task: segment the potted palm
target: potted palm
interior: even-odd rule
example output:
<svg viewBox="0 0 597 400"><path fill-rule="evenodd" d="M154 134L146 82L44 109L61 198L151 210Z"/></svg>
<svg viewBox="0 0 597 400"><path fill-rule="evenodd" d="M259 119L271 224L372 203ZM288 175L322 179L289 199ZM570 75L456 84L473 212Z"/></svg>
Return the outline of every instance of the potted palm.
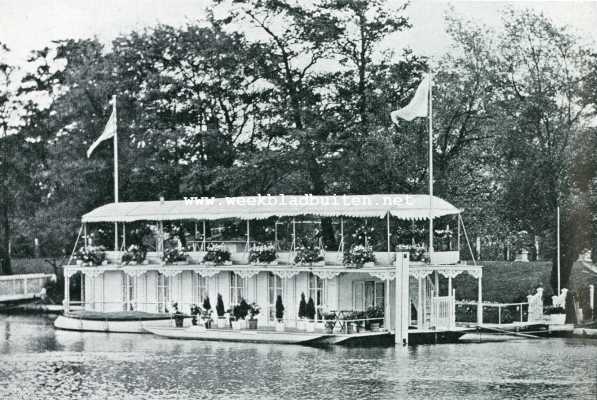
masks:
<svg viewBox="0 0 597 400"><path fill-rule="evenodd" d="M177 328L181 328L183 327L184 319L184 314L180 311L178 307L178 303L174 302L176 303L171 304L174 311L173 316L173 318L175 322L175 327Z"/></svg>
<svg viewBox="0 0 597 400"><path fill-rule="evenodd" d="M333 333L334 328L336 324L337 317L335 312L331 311L333 312L327 312L322 314L322 317L324 321L324 325L326 332L330 334Z"/></svg>
<svg viewBox="0 0 597 400"><path fill-rule="evenodd" d="M282 298L279 294L276 299L275 308L275 315L277 323L276 326L276 331L282 332L286 329L285 328L283 320L284 312L284 307L282 302Z"/></svg>
<svg viewBox="0 0 597 400"><path fill-rule="evenodd" d="M232 308L232 313L231 311L232 316L231 321L232 319L232 328L238 330L245 328L247 327L246 318L250 309L250 307L247 302L243 299L241 299L240 303Z"/></svg>
<svg viewBox="0 0 597 400"><path fill-rule="evenodd" d="M218 293L217 298L216 309L217 317L218 315L217 322L217 327L220 328L226 328L227 324L227 322L225 316L225 309L222 298L221 294Z"/></svg>
<svg viewBox="0 0 597 400"><path fill-rule="evenodd" d="M258 315L260 311L260 307L254 302L249 305L248 312L249 317L248 324L248 329L252 329L255 330L257 329L258 321L256 317L256 315Z"/></svg>
<svg viewBox="0 0 597 400"><path fill-rule="evenodd" d="M379 331L383 321L384 315L384 308L381 306L372 306L367 309L366 315L368 320L369 320L367 325L366 323L366 327L372 331Z"/></svg>
<svg viewBox="0 0 597 400"><path fill-rule="evenodd" d="M310 297L306 307L306 316L308 321L307 324L307 331L310 332L314 332L315 328L315 321L316 311L314 302L312 298L313 297Z"/></svg>
<svg viewBox="0 0 597 400"><path fill-rule="evenodd" d="M301 299L299 304L298 315L297 329L301 330L305 330L306 328L304 318L305 320L306 314L306 310L307 304L306 302L304 293L301 293Z"/></svg>
<svg viewBox="0 0 597 400"><path fill-rule="evenodd" d="M303 265L320 266L325 266L325 258L323 255L323 250L319 246L313 245L309 245L307 246L302 246L298 247L296 251L296 255L294 259L295 264Z"/></svg>

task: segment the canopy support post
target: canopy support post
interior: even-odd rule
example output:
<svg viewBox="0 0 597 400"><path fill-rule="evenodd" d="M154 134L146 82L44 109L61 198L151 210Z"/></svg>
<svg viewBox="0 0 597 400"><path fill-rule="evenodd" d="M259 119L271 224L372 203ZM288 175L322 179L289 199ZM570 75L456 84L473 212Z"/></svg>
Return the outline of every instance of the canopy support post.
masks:
<svg viewBox="0 0 597 400"><path fill-rule="evenodd" d="M390 245L391 247L390 241L391 237L390 228L390 213L388 210L387 217L387 253L390 253Z"/></svg>
<svg viewBox="0 0 597 400"><path fill-rule="evenodd" d="M87 238L87 223L83 223L83 227L84 241L84 249L87 250L88 243ZM80 235L80 232L79 233Z"/></svg>
<svg viewBox="0 0 597 400"><path fill-rule="evenodd" d="M77 245L84 227L85 225L84 223L84 226L81 226L75 243L67 264L68 265L70 265L71 262L75 252L77 248ZM85 247L86 249L86 246Z"/></svg>
<svg viewBox="0 0 597 400"><path fill-rule="evenodd" d="M462 225L463 231L469 250L473 263L473 265L477 265L476 262L470 243L463 221L460 214L458 214L458 216L459 220Z"/></svg>
<svg viewBox="0 0 597 400"><path fill-rule="evenodd" d="M274 220L274 247L277 252L279 250L278 239L278 227L277 229L278 223L278 221L277 218L275 222Z"/></svg>
<svg viewBox="0 0 597 400"><path fill-rule="evenodd" d="M461 241L461 229L459 221L459 215L458 213L457 222L457 249L459 253L459 259L460 259Z"/></svg>
<svg viewBox="0 0 597 400"><path fill-rule="evenodd" d="M246 252L249 252L250 248L250 220L247 220L246 223L246 229L247 233L246 234L247 238L246 243Z"/></svg>
<svg viewBox="0 0 597 400"><path fill-rule="evenodd" d="M196 220L194 222L194 236L193 251L197 251L197 247L198 233L198 228Z"/></svg>
<svg viewBox="0 0 597 400"><path fill-rule="evenodd" d="M292 222L292 242L291 253L296 251L296 222L295 217L293 217Z"/></svg>
<svg viewBox="0 0 597 400"><path fill-rule="evenodd" d="M204 219L202 222L202 244L201 249L202 251L206 251L206 223Z"/></svg>
<svg viewBox="0 0 597 400"><path fill-rule="evenodd" d="M118 251L119 250L118 245L118 223L116 222L114 222L114 251Z"/></svg>
<svg viewBox="0 0 597 400"><path fill-rule="evenodd" d="M126 226L124 221L123 224L122 231L123 229L122 238L122 242L123 250L126 251Z"/></svg>
<svg viewBox="0 0 597 400"><path fill-rule="evenodd" d="M340 217L340 242L337 253L337 261L340 261L344 251L344 222L343 217Z"/></svg>

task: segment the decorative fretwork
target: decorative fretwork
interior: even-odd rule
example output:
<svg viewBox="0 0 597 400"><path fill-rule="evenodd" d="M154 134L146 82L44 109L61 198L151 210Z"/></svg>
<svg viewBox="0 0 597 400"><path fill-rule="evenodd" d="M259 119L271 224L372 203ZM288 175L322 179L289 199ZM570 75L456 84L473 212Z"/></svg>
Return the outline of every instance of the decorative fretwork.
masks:
<svg viewBox="0 0 597 400"><path fill-rule="evenodd" d="M396 272L394 271L368 271L369 275L370 275L384 281L387 280L394 280L396 276Z"/></svg>
<svg viewBox="0 0 597 400"><path fill-rule="evenodd" d="M166 268L162 268L157 271L167 277L173 277L183 272L183 270L182 269Z"/></svg>
<svg viewBox="0 0 597 400"><path fill-rule="evenodd" d="M194 272L203 277L208 277L206 278L212 277L216 275L222 271L215 269L195 269Z"/></svg>
<svg viewBox="0 0 597 400"><path fill-rule="evenodd" d="M233 272L241 277L241 278L246 279L250 278L256 275L261 271L257 269L237 269L239 270L235 270L231 271Z"/></svg>
<svg viewBox="0 0 597 400"><path fill-rule="evenodd" d="M318 277L322 279L332 279L340 275L341 271L333 270L319 270L315 269L311 271L311 272Z"/></svg>
<svg viewBox="0 0 597 400"><path fill-rule="evenodd" d="M283 270L276 270L270 271L274 274L278 276L282 279L290 279L299 274L301 272L300 271L289 269L285 269Z"/></svg>

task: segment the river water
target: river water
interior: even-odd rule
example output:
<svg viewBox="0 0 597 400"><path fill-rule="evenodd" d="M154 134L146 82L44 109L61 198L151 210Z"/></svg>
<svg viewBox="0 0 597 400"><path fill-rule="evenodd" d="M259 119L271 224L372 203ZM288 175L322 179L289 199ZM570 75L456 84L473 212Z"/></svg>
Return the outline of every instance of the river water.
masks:
<svg viewBox="0 0 597 400"><path fill-rule="evenodd" d="M476 399L534 398L597 399L597 341L574 339L515 340L504 342L456 344L403 347L348 348L339 346L322 349L296 346L171 340L148 335L66 332L53 329L51 318L44 316L0 316L0 399L302 399L436 399L443 398Z"/></svg>

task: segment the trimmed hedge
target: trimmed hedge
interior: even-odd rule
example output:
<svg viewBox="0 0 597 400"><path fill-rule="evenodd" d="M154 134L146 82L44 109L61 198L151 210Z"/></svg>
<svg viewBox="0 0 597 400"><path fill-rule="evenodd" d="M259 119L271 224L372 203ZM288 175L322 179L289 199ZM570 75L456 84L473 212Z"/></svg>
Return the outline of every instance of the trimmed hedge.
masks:
<svg viewBox="0 0 597 400"><path fill-rule="evenodd" d="M513 303L527 301L527 295L535 293L535 289L540 286L544 288L544 297L552 297L553 291L550 284L552 265L550 261L526 262L488 261L482 261L478 264L483 266L483 276L482 280L483 300L487 302ZM477 280L466 274L461 274L454 279L453 286L456 290L456 300L477 300Z"/></svg>

